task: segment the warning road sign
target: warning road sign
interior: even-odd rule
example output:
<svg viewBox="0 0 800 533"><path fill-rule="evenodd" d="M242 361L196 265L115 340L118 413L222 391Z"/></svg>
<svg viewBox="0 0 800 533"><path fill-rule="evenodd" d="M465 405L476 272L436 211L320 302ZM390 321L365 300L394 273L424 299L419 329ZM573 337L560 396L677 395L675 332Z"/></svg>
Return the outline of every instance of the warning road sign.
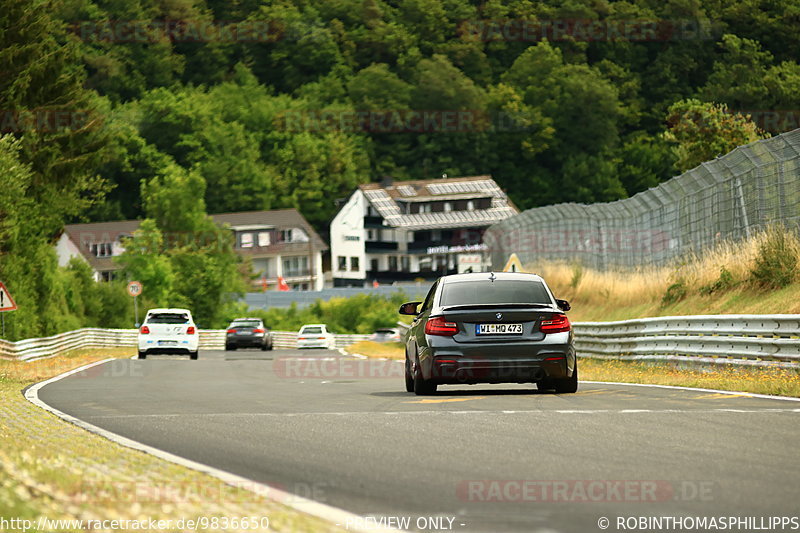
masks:
<svg viewBox="0 0 800 533"><path fill-rule="evenodd" d="M512 253L509 257L508 261L503 269L503 272L525 272L522 266L522 264L516 253Z"/></svg>
<svg viewBox="0 0 800 533"><path fill-rule="evenodd" d="M13 311L17 309L17 307L13 299L6 288L4 284L0 281L0 312Z"/></svg>

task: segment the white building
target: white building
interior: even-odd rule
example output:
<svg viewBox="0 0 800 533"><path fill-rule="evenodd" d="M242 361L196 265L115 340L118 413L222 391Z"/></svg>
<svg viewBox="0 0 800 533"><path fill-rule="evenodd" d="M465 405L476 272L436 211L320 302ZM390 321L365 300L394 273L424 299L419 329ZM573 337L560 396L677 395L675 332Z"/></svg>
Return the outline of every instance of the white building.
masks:
<svg viewBox="0 0 800 533"><path fill-rule="evenodd" d="M253 285L276 290L279 277L293 290L322 290L324 282L322 255L329 248L302 215L295 208L266 211L253 211L210 215L215 222L229 225L234 235L234 250L242 256L250 258L254 271L259 277ZM72 257L81 257L93 268L95 280L110 280L116 277L121 268L114 258L124 252L122 240L133 235L139 226L140 220L122 221L67 225L56 246L59 264L65 266ZM177 239L183 242L189 237L203 240L203 236L180 235L164 235L164 240Z"/></svg>
<svg viewBox="0 0 800 533"><path fill-rule="evenodd" d="M361 185L351 195L333 219L330 229L331 267L334 286L358 286L375 281L382 283L413 280L418 278L433 279L445 273L486 270L491 265L481 238L488 226L518 213L517 209L489 175L442 179L372 183Z"/></svg>

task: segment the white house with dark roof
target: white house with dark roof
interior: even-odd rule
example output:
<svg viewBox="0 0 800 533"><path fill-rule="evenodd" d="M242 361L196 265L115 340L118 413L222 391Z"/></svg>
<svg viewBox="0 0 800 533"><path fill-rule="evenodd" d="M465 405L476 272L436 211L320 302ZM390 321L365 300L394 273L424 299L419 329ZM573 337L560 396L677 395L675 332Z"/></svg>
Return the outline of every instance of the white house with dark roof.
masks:
<svg viewBox="0 0 800 533"><path fill-rule="evenodd" d="M334 286L358 286L375 281L382 283L412 280L418 278L433 279L445 273L486 270L490 262L481 238L486 227L518 213L517 209L491 176L480 176L423 180L373 183L360 185L351 195L330 224L331 267Z"/></svg>
<svg viewBox="0 0 800 533"><path fill-rule="evenodd" d="M260 277L253 284L258 287L265 287L269 290L276 289L280 277L292 290L322 290L324 283L322 254L329 248L312 227L295 208L265 211L253 211L210 215L216 223L229 225L234 237L234 250L241 256L250 258L254 272ZM116 278L121 268L113 258L124 252L122 240L133 235L139 226L140 220L121 221L67 225L56 246L60 266L66 265L72 257L80 257L92 267L96 281L109 280ZM187 239L186 234L172 236L165 234L164 239Z"/></svg>

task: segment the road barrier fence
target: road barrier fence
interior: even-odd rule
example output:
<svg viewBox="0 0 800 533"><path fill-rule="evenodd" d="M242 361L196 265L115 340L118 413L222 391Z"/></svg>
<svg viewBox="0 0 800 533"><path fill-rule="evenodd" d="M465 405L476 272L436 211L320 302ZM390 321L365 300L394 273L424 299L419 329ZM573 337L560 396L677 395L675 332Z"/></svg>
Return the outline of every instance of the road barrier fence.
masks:
<svg viewBox="0 0 800 533"><path fill-rule="evenodd" d="M132 347L137 346L137 329L117 329L83 328L44 338L34 338L11 342L0 339L0 358L27 361L80 349ZM199 330L199 348L207 350L224 350L226 330ZM297 340L297 332L272 331L274 348L295 348ZM335 347L342 348L359 341L368 339L370 335L334 335Z"/></svg>
<svg viewBox="0 0 800 533"><path fill-rule="evenodd" d="M581 357L627 360L705 363L747 366L774 366L788 368L800 368L800 315L703 315L695 316L659 317L610 322L577 322L573 324L576 350ZM120 329L85 328L45 338L28 339L15 342L0 340L0 358L28 361L82 348L101 348L132 347L136 345L137 329ZM225 330L200 330L200 349L224 349ZM295 348L297 339L297 332L273 331L273 347L278 348ZM334 335L336 348L342 348L359 341L370 339L368 335Z"/></svg>
<svg viewBox="0 0 800 533"><path fill-rule="evenodd" d="M490 250L493 268L502 268L511 253L516 253L524 265L540 261L560 261L575 262L600 270L646 266L663 266L690 253L699 253L723 241L737 241L776 223L796 232L800 229L800 128L780 135L748 144L627 199L590 205L569 203L532 208L495 224L486 230L483 240Z"/></svg>

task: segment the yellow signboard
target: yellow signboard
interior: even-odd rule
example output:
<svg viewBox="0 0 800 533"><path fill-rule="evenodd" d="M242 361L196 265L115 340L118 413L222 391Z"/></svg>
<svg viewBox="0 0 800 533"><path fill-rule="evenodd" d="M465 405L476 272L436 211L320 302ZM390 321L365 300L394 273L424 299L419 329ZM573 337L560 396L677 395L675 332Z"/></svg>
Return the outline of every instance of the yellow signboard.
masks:
<svg viewBox="0 0 800 533"><path fill-rule="evenodd" d="M523 268L522 264L516 253L512 253L509 258L503 269L503 272L525 272Z"/></svg>

